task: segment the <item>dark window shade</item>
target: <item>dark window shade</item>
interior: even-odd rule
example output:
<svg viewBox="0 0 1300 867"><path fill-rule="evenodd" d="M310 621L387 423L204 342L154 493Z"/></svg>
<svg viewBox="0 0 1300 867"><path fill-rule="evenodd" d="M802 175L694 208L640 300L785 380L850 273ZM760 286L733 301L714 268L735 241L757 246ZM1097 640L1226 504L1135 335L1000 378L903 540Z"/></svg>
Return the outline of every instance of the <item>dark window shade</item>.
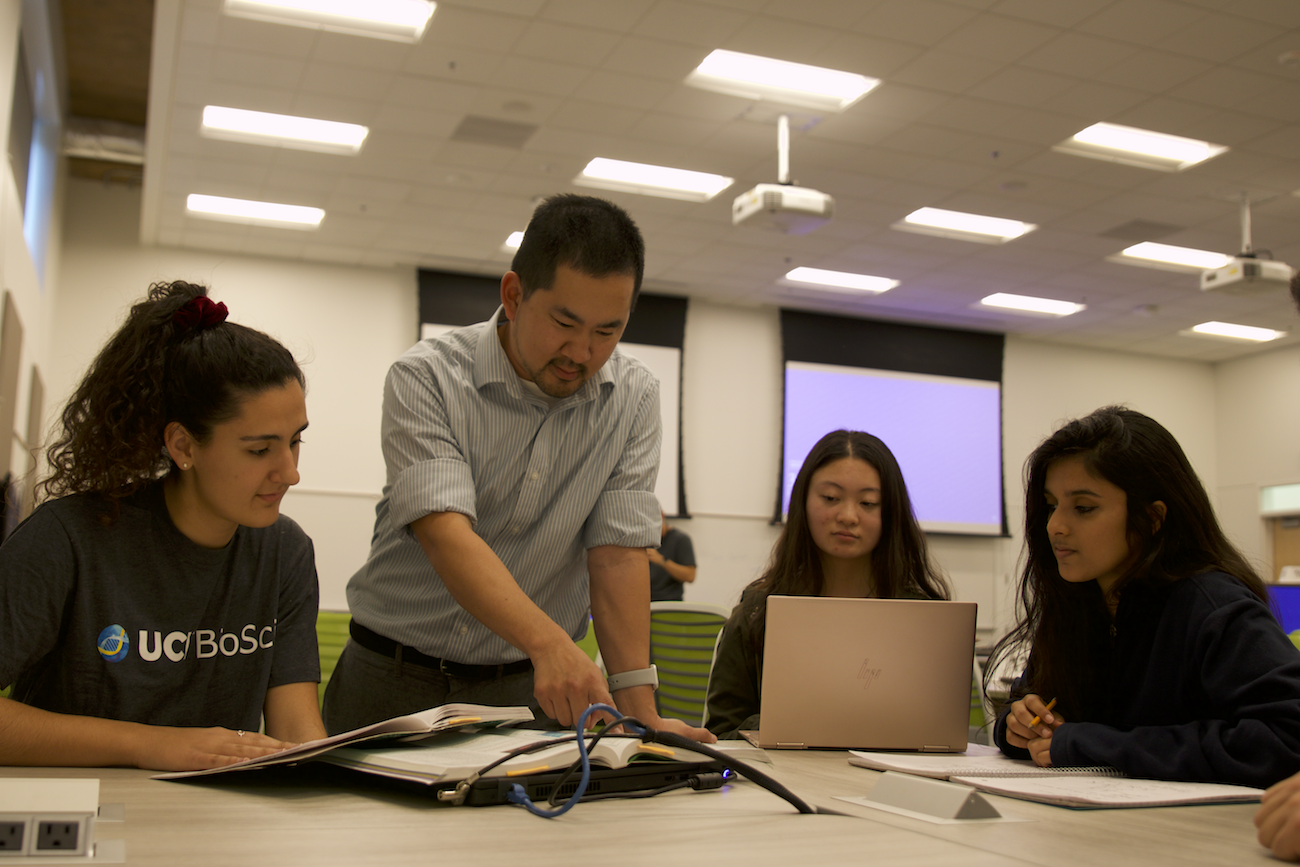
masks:
<svg viewBox="0 0 1300 867"><path fill-rule="evenodd" d="M1000 334L902 324L803 312L784 309L780 312L784 360L799 361L985 380L1001 383L1005 336Z"/></svg>

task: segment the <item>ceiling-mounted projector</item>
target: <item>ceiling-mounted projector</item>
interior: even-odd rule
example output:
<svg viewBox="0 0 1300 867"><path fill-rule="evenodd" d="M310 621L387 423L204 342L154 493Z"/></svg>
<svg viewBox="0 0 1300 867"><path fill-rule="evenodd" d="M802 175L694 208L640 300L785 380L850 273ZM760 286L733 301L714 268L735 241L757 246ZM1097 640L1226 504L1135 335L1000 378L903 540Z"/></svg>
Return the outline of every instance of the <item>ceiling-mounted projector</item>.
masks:
<svg viewBox="0 0 1300 867"><path fill-rule="evenodd" d="M762 183L735 198L732 207L732 224L779 231L794 235L808 234L832 218L834 211L834 200L829 194L795 185L789 180L789 116L781 114L778 123L778 184Z"/></svg>
<svg viewBox="0 0 1300 867"><path fill-rule="evenodd" d="M775 230L794 235L807 234L828 221L834 214L834 199L827 194L811 189L790 185L763 183L736 197L732 206L733 224Z"/></svg>
<svg viewBox="0 0 1300 867"><path fill-rule="evenodd" d="M1288 289L1294 272L1290 265L1270 259L1261 259L1252 250L1249 196L1243 192L1241 211L1241 223L1243 239L1242 253L1223 266L1202 272L1200 279L1201 291L1218 291L1231 294L1250 295Z"/></svg>
<svg viewBox="0 0 1300 867"><path fill-rule="evenodd" d="M1293 269L1287 264L1276 261L1243 256L1233 259L1226 265L1219 268L1207 270L1201 274L1200 287L1203 291L1221 291L1233 294L1256 294L1288 288L1293 274Z"/></svg>

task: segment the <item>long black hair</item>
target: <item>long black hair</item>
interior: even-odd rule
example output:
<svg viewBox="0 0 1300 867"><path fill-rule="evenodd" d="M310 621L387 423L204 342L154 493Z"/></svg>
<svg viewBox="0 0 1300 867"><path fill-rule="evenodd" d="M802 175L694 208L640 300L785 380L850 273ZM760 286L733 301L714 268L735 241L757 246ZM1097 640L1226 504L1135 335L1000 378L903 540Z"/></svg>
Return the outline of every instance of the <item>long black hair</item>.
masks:
<svg viewBox="0 0 1300 867"><path fill-rule="evenodd" d="M786 523L773 549L769 564L763 575L749 586L743 596L744 616L750 620L760 647L763 638L767 597L771 595L821 595L824 579L819 552L807 523L807 494L814 474L824 466L839 459L852 458L866 462L878 472L881 482L881 537L869 557L874 596L888 599L911 594L932 599L950 599L949 583L930 557L926 540L916 520L901 470L891 450L877 437L860 431L836 430L819 440L805 459L792 487Z"/></svg>
<svg viewBox="0 0 1300 867"><path fill-rule="evenodd" d="M46 498L78 493L100 494L115 504L172 467L164 448L164 431L169 422L178 422L200 443L208 442L215 426L238 416L243 399L294 381L305 387L304 375L289 350L262 332L223 319L225 314L200 316L199 310L215 310L203 286L181 281L151 285L147 297L132 307L126 321L96 356L62 412L60 429L46 452L50 470L38 487Z"/></svg>
<svg viewBox="0 0 1300 867"><path fill-rule="evenodd" d="M1144 414L1118 406L1107 406L1065 425L1036 448L1026 463L1025 537L1026 555L1018 590L1018 624L995 647L984 682L1000 660L1027 645L1033 652L1025 691L1057 697L1064 715L1077 714L1095 699L1099 673L1091 670L1089 648L1100 626L1107 627L1109 616L1106 600L1096 582L1070 583L1061 577L1046 526L1051 513L1044 496L1048 467L1061 459L1078 457L1089 474L1117 486L1126 494L1127 532L1133 562L1109 589L1114 601L1134 587L1159 587L1214 568L1233 576L1264 601L1269 601L1263 581L1223 533L1201 481L1172 433ZM1166 506L1163 515L1152 506L1158 501Z"/></svg>

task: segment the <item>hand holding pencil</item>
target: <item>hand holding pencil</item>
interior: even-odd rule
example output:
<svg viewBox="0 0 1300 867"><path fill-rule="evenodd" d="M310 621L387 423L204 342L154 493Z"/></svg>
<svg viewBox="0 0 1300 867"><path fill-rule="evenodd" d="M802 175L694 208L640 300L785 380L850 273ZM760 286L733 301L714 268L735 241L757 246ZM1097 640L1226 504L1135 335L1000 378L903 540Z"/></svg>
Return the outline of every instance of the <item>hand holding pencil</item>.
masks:
<svg viewBox="0 0 1300 867"><path fill-rule="evenodd" d="M1052 734L1065 720L1051 709L1057 704L1055 699L1045 703L1038 694L1030 694L1012 704L1007 716L1006 738L1010 745L1028 750L1035 763L1044 767L1051 767L1050 748Z"/></svg>
<svg viewBox="0 0 1300 867"><path fill-rule="evenodd" d="M1030 724L1031 729L1039 725L1041 719L1041 715L1035 715ZM1053 698L1045 707L1044 713L1051 711L1054 706L1056 705L1057 699Z"/></svg>

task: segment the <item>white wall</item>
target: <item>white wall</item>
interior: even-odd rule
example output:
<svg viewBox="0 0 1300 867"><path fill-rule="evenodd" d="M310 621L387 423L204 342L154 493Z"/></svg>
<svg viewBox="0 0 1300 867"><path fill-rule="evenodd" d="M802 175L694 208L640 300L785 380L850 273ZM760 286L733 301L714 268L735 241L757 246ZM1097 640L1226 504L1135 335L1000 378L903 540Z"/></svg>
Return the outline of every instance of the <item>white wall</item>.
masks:
<svg viewBox="0 0 1300 867"><path fill-rule="evenodd" d="M1217 401L1213 367L1209 364L1071 347L1008 336L1004 368L1004 472L1008 519L1014 538L1003 542L991 565L996 576L997 628L1004 629L1013 623L1013 584L1023 541L1024 497L1022 470L1027 457L1042 439L1054 432L1062 422L1109 404L1122 404L1155 418L1176 437L1210 492L1216 491L1217 434L1213 422Z"/></svg>
<svg viewBox="0 0 1300 867"><path fill-rule="evenodd" d="M49 375L46 362L55 321L54 304L59 277L58 269L62 212L62 187L57 185L54 193L44 267L44 284L23 238L23 215L21 202L11 171L0 169L0 277L3 281L2 289L11 293L23 331L23 336L15 420L15 435L25 440L31 395L30 388L33 367L38 367L46 385L45 410L49 410L51 403L48 392ZM6 2L0 4L0 141L8 141L12 97L20 34L20 17L23 7L31 14L46 14L42 4ZM14 473L22 473L26 468L27 453L17 454L19 447L15 442ZM64 175L62 161L55 168L57 176ZM48 28L48 23L34 22L35 29Z"/></svg>
<svg viewBox="0 0 1300 867"><path fill-rule="evenodd" d="M343 584L365 557L384 473L377 443L382 379L389 364L416 339L416 283L413 269L379 270L310 264L202 251L141 248L136 239L140 193L73 180L68 187L57 332L48 351L49 406L58 406L91 356L150 281L181 278L208 282L236 320L268 331L283 340L303 361L309 379L308 408L311 420L302 459L303 481L285 502L285 511L303 523L316 542L324 606L344 607ZM1259 483L1300 479L1300 401L1277 401L1273 395L1300 395L1300 368L1291 349L1217 365L1073 348L1011 336L1006 343L1003 402L1006 492L1012 539L934 537L934 555L953 578L959 597L980 602L982 628L1004 628L1010 623L1012 584L1020 551L1021 468L1031 449L1062 422L1108 403L1123 403L1153 416L1175 433L1218 502L1225 522L1252 556L1262 556L1258 517L1236 501ZM778 530L770 524L779 462L781 363L777 310L692 301L688 311L684 357L683 444L688 504L693 518L674 522L693 537L699 563L698 580L686 590L687 599L731 606L764 566Z"/></svg>
<svg viewBox="0 0 1300 867"><path fill-rule="evenodd" d="M1300 353L1293 346L1218 364L1215 371L1218 411L1216 416L1217 448L1217 495L1220 518L1230 537L1259 564L1266 578L1273 573L1271 545L1264 522L1259 516L1259 487L1300 482Z"/></svg>

